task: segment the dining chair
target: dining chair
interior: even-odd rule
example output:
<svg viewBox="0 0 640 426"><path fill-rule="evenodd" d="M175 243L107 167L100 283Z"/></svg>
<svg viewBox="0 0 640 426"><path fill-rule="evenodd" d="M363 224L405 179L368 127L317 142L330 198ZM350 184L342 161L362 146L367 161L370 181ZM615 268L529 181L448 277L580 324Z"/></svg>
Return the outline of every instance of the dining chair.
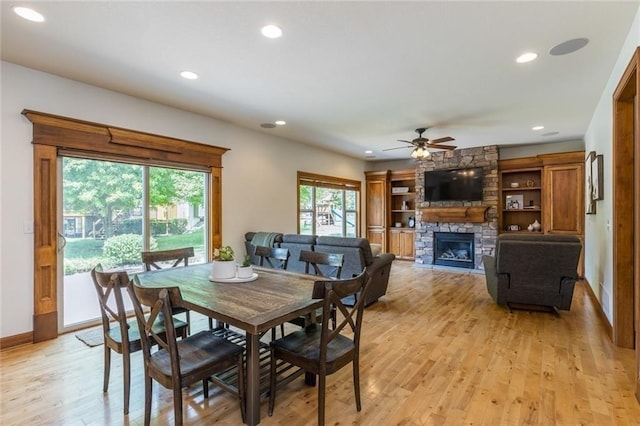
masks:
<svg viewBox="0 0 640 426"><path fill-rule="evenodd" d="M268 415L273 415L276 392L276 366L279 360L286 362L318 376L318 425L324 425L326 377L352 362L353 371L354 391L357 411L361 410L359 375L359 351L365 298L361 297L351 309L344 305L341 299L362 290L362 295L366 292L370 278L364 270L360 275L348 279L315 281L311 298L323 300L321 324L313 323L302 329L289 334L270 343L270 385ZM330 327L329 319L331 310L335 306L345 317L334 327Z"/></svg>
<svg viewBox="0 0 640 426"><path fill-rule="evenodd" d="M259 259L259 266L264 266L265 259L271 268L286 270L290 253L287 248L278 248L262 246L256 246L254 253ZM275 341L276 335L276 329L275 327L271 329L271 339ZM284 336L284 324L280 324L281 335Z"/></svg>
<svg viewBox="0 0 640 426"><path fill-rule="evenodd" d="M235 366L237 370L237 388L224 387L238 396L242 421L245 421L244 380L244 348L223 338L215 336L211 330L203 330L178 341L170 319L174 308L184 306L179 287L162 288L142 287L136 277L127 285L133 303L139 328L144 331L141 336L144 366L145 386L145 403L144 426L150 425L153 381L172 391L174 404L174 425L183 425L183 411L182 388L202 380L203 396L207 399L209 394L208 383L212 375ZM158 334L153 327L154 321L162 317L166 330L166 334ZM143 306L149 307L151 311L148 318L144 315ZM160 348L152 353L150 349L154 343Z"/></svg>
<svg viewBox="0 0 640 426"><path fill-rule="evenodd" d="M104 369L103 392L107 393L109 383L111 360L111 351L121 354L123 358L124 415L129 413L130 388L130 354L141 350L141 340L137 321L133 319L128 321L122 292L129 280L127 272L123 271L111 272L104 272L102 267L99 263L90 273L97 293L101 314L104 344ZM186 337L187 324L175 318L173 323L177 333L182 337ZM157 333L164 333L164 325L157 322L154 326Z"/></svg>
<svg viewBox="0 0 640 426"><path fill-rule="evenodd" d="M279 248L260 246L256 246L255 251L255 255L259 257L259 266L264 266L265 259L271 268L278 269L282 269L286 270L290 254L288 248Z"/></svg>
<svg viewBox="0 0 640 426"><path fill-rule="evenodd" d="M163 269L164 264L168 264L170 268L189 265L189 258L194 256L194 247L184 247L186 248L181 248L157 251L144 251L141 253L142 261L145 266L145 271L158 270ZM178 314L185 313L185 318L188 325L188 333L191 334L191 320L189 310L182 308L177 308L173 313L174 315ZM209 319L209 329L213 328L213 323L212 319Z"/></svg>
<svg viewBox="0 0 640 426"><path fill-rule="evenodd" d="M311 251L302 250L299 256L299 260L305 263L305 273L309 274L310 266L313 268L315 275L325 277L330 277L332 276L338 279L340 278L344 261L344 255L337 253L330 253ZM332 268L334 269L324 270L320 267L322 265Z"/></svg>
<svg viewBox="0 0 640 426"><path fill-rule="evenodd" d="M340 279L344 260L344 254L320 252L302 250L299 256L299 260L305 263L305 273L309 273L310 267L311 266L316 276L325 277ZM299 317L289 321L289 322L305 328L310 322L310 315ZM336 324L336 310L332 308L331 313L332 324L334 328ZM330 267L329 271L323 272L320 266ZM335 274L331 276L331 270Z"/></svg>

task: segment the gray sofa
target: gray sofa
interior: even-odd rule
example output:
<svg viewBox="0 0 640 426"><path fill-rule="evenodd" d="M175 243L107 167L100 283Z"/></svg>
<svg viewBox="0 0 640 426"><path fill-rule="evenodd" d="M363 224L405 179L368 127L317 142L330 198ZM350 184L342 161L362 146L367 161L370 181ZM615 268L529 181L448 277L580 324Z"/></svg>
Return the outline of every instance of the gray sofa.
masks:
<svg viewBox="0 0 640 426"><path fill-rule="evenodd" d="M386 253L373 256L369 242L363 238L322 236L295 234L288 234L257 232L246 232L245 237L245 243L246 253L250 255L253 264L258 264L259 260L254 254L256 241L260 246L264 243L271 243L273 247L279 247L288 248L290 253L287 270L305 273L305 263L299 261L299 254L301 250L316 251L330 253L339 253L344 255L344 263L342 271L342 278L350 277L359 274L366 268L368 273L373 277L366 296L365 305L369 305L373 303L386 293L392 261L395 259L395 255Z"/></svg>
<svg viewBox="0 0 640 426"><path fill-rule="evenodd" d="M488 292L497 304L507 306L511 304L543 306L566 310L570 310L575 283L578 278L577 268L581 250L581 243L579 237L564 235L523 234L502 234L497 237L495 256L483 256L483 260Z"/></svg>

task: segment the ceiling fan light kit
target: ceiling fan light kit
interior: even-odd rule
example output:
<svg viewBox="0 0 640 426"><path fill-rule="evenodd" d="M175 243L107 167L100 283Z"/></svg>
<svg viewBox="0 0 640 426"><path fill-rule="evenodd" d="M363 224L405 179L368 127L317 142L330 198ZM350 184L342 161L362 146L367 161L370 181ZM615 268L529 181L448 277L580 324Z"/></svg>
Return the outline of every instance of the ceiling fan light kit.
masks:
<svg viewBox="0 0 640 426"><path fill-rule="evenodd" d="M430 153L425 147L419 146L412 151L411 156L412 157L416 159L424 159L430 157Z"/></svg>
<svg viewBox="0 0 640 426"><path fill-rule="evenodd" d="M415 130L419 136L411 141L405 140L397 140L408 144L410 145L406 146L386 149L382 151L386 151L405 148L414 148L410 156L417 159L423 159L429 157L431 152L426 148L431 148L449 150L455 150L457 146L443 145L440 144L444 142L454 141L455 139L448 136L432 140L422 137L422 135L428 128L419 128Z"/></svg>

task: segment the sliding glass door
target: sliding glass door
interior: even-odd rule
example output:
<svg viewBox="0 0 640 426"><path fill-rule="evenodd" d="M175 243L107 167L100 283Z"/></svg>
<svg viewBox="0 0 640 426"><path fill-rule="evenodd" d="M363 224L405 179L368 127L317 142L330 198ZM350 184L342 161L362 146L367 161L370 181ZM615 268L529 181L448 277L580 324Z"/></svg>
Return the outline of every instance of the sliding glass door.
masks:
<svg viewBox="0 0 640 426"><path fill-rule="evenodd" d="M205 241L207 218L207 174L202 172L139 165L92 159L62 157L62 206L61 229L63 230L59 265L63 265L61 296L62 310L60 330L70 330L96 321L100 314L97 298L89 272L94 267L100 263L105 270L125 270L131 274L142 271L140 252L144 250L161 250L183 247L194 247L195 256L189 263L201 263L206 261L207 250Z"/></svg>

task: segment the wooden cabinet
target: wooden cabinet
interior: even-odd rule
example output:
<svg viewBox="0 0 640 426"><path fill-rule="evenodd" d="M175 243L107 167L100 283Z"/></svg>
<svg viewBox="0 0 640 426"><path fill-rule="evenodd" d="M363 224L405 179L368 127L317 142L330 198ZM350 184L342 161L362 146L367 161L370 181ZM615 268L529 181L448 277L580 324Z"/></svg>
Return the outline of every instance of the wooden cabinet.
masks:
<svg viewBox="0 0 640 426"><path fill-rule="evenodd" d="M388 252L395 254L398 259L414 259L415 255L415 232L410 229L397 229L391 228L389 231L389 245Z"/></svg>
<svg viewBox="0 0 640 426"><path fill-rule="evenodd" d="M584 217L585 213L584 196L584 151L550 154L517 159L499 160L500 183L499 188L499 232L528 232L527 226L537 220L541 225L541 232L548 234L557 234L576 235L584 241ZM582 276L584 272L582 253L577 273Z"/></svg>
<svg viewBox="0 0 640 426"><path fill-rule="evenodd" d="M583 231L585 210L584 205L584 168L582 162L577 164L555 165L546 166L544 170L545 190L545 203L547 207L544 212L544 229L546 233L555 234L571 234L582 235Z"/></svg>
<svg viewBox="0 0 640 426"><path fill-rule="evenodd" d="M388 178L388 170L381 172L366 172L366 238L373 244L380 244L384 252L386 249L387 208Z"/></svg>
<svg viewBox="0 0 640 426"><path fill-rule="evenodd" d="M400 259L413 259L415 251L415 233L413 229L415 222L416 195L415 188L415 169L406 169L406 170L366 172L366 236L370 243L381 244L383 251L395 254Z"/></svg>

